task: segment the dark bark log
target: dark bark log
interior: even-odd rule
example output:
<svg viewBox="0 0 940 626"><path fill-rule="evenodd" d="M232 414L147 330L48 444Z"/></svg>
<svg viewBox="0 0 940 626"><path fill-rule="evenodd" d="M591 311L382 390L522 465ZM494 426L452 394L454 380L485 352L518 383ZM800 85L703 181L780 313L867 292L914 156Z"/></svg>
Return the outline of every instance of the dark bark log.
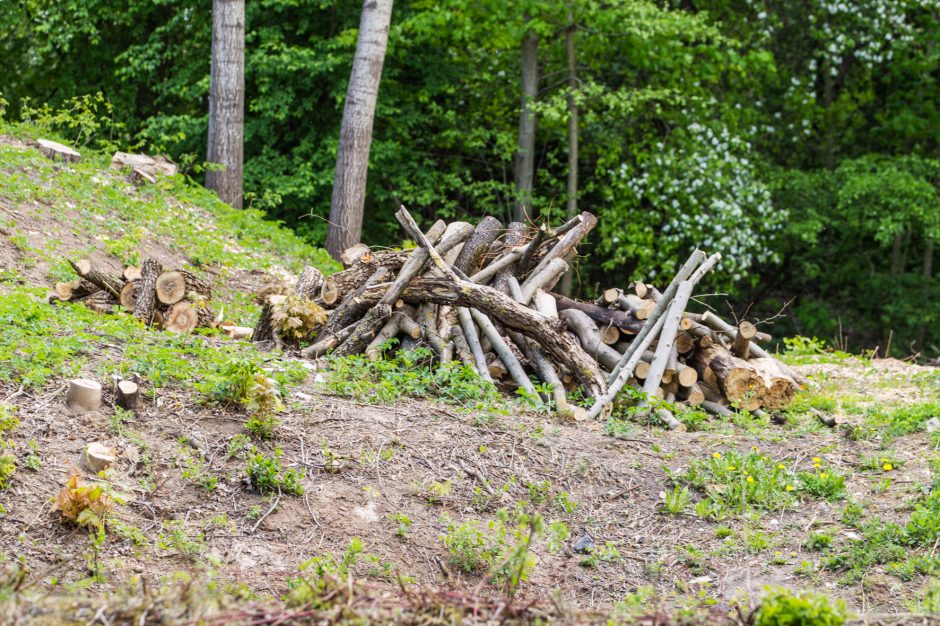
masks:
<svg viewBox="0 0 940 626"><path fill-rule="evenodd" d="M356 328L357 324L352 324L334 333L326 333L320 332L317 337L317 341L301 351L301 355L306 358L318 358L330 351L333 350L351 336L353 332Z"/></svg>
<svg viewBox="0 0 940 626"><path fill-rule="evenodd" d="M333 353L337 356L349 356L363 352L376 335L374 328L381 328L386 320L390 319L392 312L392 307L386 304L378 304L367 311L361 323L357 325L351 325L353 329L348 338L339 345Z"/></svg>
<svg viewBox="0 0 940 626"><path fill-rule="evenodd" d="M500 233L503 224L493 216L485 216L476 226L473 232L466 241L459 255L453 265L458 270L466 274L476 273L479 269L480 261Z"/></svg>
<svg viewBox="0 0 940 626"><path fill-rule="evenodd" d="M216 191L222 200L237 208L242 208L243 202L244 103L245 94L244 77L245 0L213 0L209 109L208 144L207 161L220 165L220 169L212 168L206 173L206 186Z"/></svg>
<svg viewBox="0 0 940 626"><path fill-rule="evenodd" d="M555 299L559 312L569 309L574 309L584 312L600 326L613 326L634 333L640 332L645 323L637 319L632 314L622 311L598 306L592 303L580 302L552 292L551 296Z"/></svg>
<svg viewBox="0 0 940 626"><path fill-rule="evenodd" d="M156 281L163 268L159 261L153 258L147 258L143 263L141 267L141 276L136 295L134 310L134 315L146 324L153 323L156 301Z"/></svg>
<svg viewBox="0 0 940 626"><path fill-rule="evenodd" d="M317 269L311 266L306 266L298 278L293 291L301 298L307 300L314 300L317 296L324 280L323 274Z"/></svg>
<svg viewBox="0 0 940 626"><path fill-rule="evenodd" d="M327 333L333 333L361 319L371 303L361 297L368 287L384 281L390 272L385 268L380 267L359 287L345 297L340 305L331 313L327 322L324 326L322 332ZM375 327L373 334L379 330Z"/></svg>
<svg viewBox="0 0 940 626"><path fill-rule="evenodd" d="M583 212L581 221L561 238L554 245L541 260L532 273L537 273L554 259L563 259L569 262L576 253L576 247L581 241L595 226L597 222L597 218L593 215L587 212Z"/></svg>

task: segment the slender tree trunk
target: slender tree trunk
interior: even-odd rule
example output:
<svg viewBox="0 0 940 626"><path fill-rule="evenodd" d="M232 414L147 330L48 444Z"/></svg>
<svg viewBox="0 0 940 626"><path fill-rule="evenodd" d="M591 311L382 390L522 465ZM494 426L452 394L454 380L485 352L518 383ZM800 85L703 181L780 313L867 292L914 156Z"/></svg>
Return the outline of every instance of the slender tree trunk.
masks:
<svg viewBox="0 0 940 626"><path fill-rule="evenodd" d="M237 208L243 208L244 91L245 0L213 0L208 139L207 161L219 165L206 173L206 186L216 191L222 200Z"/></svg>
<svg viewBox="0 0 940 626"><path fill-rule="evenodd" d="M536 128L536 115L534 111L534 103L537 96L538 80L538 64L537 60L538 36L534 31L529 31L523 40L521 51L522 103L519 124L518 142L515 167L516 196L512 221L530 222L532 218L532 198L534 175Z"/></svg>
<svg viewBox="0 0 940 626"><path fill-rule="evenodd" d="M569 12L569 26L566 32L566 49L568 72L568 82L569 92L567 102L569 115L568 130L568 167L566 216L570 219L578 215L578 153L579 131L579 110L575 94L577 89L575 34L576 30L573 13ZM562 279L560 289L563 294L570 297L572 293L573 283L573 272L566 272Z"/></svg>
<svg viewBox="0 0 940 626"><path fill-rule="evenodd" d="M326 248L336 260L344 250L360 241L363 218L368 166L376 104L387 45L393 0L364 0L355 55L345 102L333 187Z"/></svg>
<svg viewBox="0 0 940 626"><path fill-rule="evenodd" d="M929 302L933 273L934 241L929 239L925 243L924 254L922 264L922 278L923 302ZM917 344L920 350L925 349L925 341L928 328L928 323L925 321L919 325L917 335Z"/></svg>

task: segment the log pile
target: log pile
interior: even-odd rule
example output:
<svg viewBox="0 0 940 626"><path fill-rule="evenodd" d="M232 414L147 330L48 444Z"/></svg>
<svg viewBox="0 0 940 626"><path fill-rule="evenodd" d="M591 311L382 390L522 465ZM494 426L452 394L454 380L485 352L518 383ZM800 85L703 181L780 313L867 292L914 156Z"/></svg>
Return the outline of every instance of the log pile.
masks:
<svg viewBox="0 0 940 626"><path fill-rule="evenodd" d="M710 312L700 315L685 311L695 285L720 259L696 250L664 292L642 282L605 290L595 301L576 300L552 291L575 259L578 247L598 220L586 212L555 229L512 223L505 227L491 216L475 224L438 221L423 233L404 207L396 215L409 238L418 244L413 250L377 251L360 244L343 254L344 270L326 277L309 267L293 289L263 296L261 317L254 331L255 341L271 347L299 347L304 340L312 342L300 351L307 358L363 354L374 360L386 349L408 349L420 344L430 347L442 363L458 359L505 390L519 388L532 397L550 387L548 398L562 414L586 413L569 404L566 394L577 387L597 400L586 416L595 417L608 411L621 389L629 385L669 402L701 406L714 413L728 413L730 407L776 410L786 405L804 379L761 349L757 342L770 339L747 320L731 325ZM658 416L671 427L681 426L669 412L654 402ZM532 380L548 383L537 390ZM301 316L304 305L314 310Z"/></svg>
<svg viewBox="0 0 940 626"><path fill-rule="evenodd" d="M127 266L119 277L94 265L90 260L69 261L77 276L76 280L56 284L49 302L60 301L81 303L100 314L124 311L133 315L148 325L171 332L188 333L199 327L216 327L216 321L211 305L211 286L188 270L165 268L157 259L147 258L139 267Z"/></svg>

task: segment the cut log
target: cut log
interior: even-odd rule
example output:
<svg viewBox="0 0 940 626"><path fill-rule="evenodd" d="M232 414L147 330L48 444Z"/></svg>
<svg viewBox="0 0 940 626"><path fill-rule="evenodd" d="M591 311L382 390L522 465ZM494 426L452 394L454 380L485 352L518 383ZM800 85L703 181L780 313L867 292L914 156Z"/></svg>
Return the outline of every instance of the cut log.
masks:
<svg viewBox="0 0 940 626"><path fill-rule="evenodd" d="M365 354L369 360L374 361L378 359L382 354L385 345L398 334L400 323L400 316L393 314L376 334L365 350Z"/></svg>
<svg viewBox="0 0 940 626"><path fill-rule="evenodd" d="M318 358L335 349L347 339L351 336L358 323L352 324L338 331L331 333L326 333L320 332L315 343L303 349L301 353L303 357L312 359Z"/></svg>
<svg viewBox="0 0 940 626"><path fill-rule="evenodd" d="M708 383L708 378L704 375L706 367L713 373L722 392L729 402L747 410L757 409L761 406L762 398L766 390L762 377L746 362L734 356L724 348L717 345L713 345L697 351L690 360L690 365L694 365L698 370L704 381Z"/></svg>
<svg viewBox="0 0 940 626"><path fill-rule="evenodd" d="M88 308L98 313L104 314L113 312L114 308L118 301L108 293L102 290L98 290L78 300Z"/></svg>
<svg viewBox="0 0 940 626"><path fill-rule="evenodd" d="M66 397L66 405L72 412L80 414L86 412L97 411L101 405L102 387L98 382L88 379L74 379L69 381Z"/></svg>
<svg viewBox="0 0 940 626"><path fill-rule="evenodd" d="M306 300L315 300L324 281L324 276L319 270L311 266L306 266L299 276L294 288L296 295Z"/></svg>
<svg viewBox="0 0 940 626"><path fill-rule="evenodd" d="M675 379L681 387L690 387L698 381L698 373L695 369L680 362L677 365Z"/></svg>
<svg viewBox="0 0 940 626"><path fill-rule="evenodd" d="M399 320L400 331L405 334L415 339L420 339L423 333L421 326L414 321L413 316L416 314L414 308L409 305L405 305L395 313Z"/></svg>
<svg viewBox="0 0 940 626"><path fill-rule="evenodd" d="M481 330L490 340L496 353L505 365L517 385L533 396L537 395L535 389L525 372L517 357L513 354L506 341L498 331L491 320L483 313L475 309L470 309L471 316Z"/></svg>
<svg viewBox="0 0 940 626"><path fill-rule="evenodd" d="M475 360L464 335L459 325L455 325L450 328L451 334L451 339L454 344L456 357L462 363L476 372Z"/></svg>
<svg viewBox="0 0 940 626"><path fill-rule="evenodd" d="M644 323L631 314L623 311L602 307L592 303L580 302L556 293L549 294L555 299L559 312L568 309L576 309L585 313L600 326L610 326L636 333L643 329Z"/></svg>
<svg viewBox="0 0 940 626"><path fill-rule="evenodd" d="M152 177L164 175L173 175L177 174L179 170L175 163L162 156L156 156L154 157L142 154L136 154L120 152L116 152L113 156L110 165L111 169L119 170L125 167L138 170Z"/></svg>
<svg viewBox="0 0 940 626"><path fill-rule="evenodd" d="M569 267L567 262L559 257L550 261L547 265L541 266L539 271L534 271L521 285L521 298L520 303L527 306L537 290L541 289L545 291L550 291L558 281L563 273L567 272Z"/></svg>
<svg viewBox="0 0 940 626"><path fill-rule="evenodd" d="M205 299L211 298L211 289L209 285L188 271L182 270L169 270L161 273L158 277L155 284L157 301L165 305L171 305L181 301L191 293L197 294Z"/></svg>
<svg viewBox="0 0 940 626"><path fill-rule="evenodd" d="M367 310L360 324L351 324L352 329L349 336L334 350L334 355L341 357L362 353L375 336L377 331L372 329L380 329L391 316L392 310L390 305L380 303Z"/></svg>
<svg viewBox="0 0 940 626"><path fill-rule="evenodd" d="M728 336L733 338L737 331L729 324L711 312L701 315L701 322L722 332ZM784 372L794 380L800 387L808 385L808 380L803 376L788 366L781 363L780 365ZM749 346L749 356L755 358L772 358L772 356L759 346L752 341Z"/></svg>
<svg viewBox="0 0 940 626"><path fill-rule="evenodd" d="M695 340L691 335L685 332L681 332L677 334L675 344L678 354L685 356L691 354L695 347Z"/></svg>
<svg viewBox="0 0 940 626"><path fill-rule="evenodd" d="M136 304L136 296L138 289L139 279L135 280L129 280L122 288L119 299L121 305L128 311L133 312Z"/></svg>
<svg viewBox="0 0 940 626"><path fill-rule="evenodd" d="M136 266L131 265L126 267L123 271L122 275L125 281L129 281L139 280L141 271L140 268Z"/></svg>
<svg viewBox="0 0 940 626"><path fill-rule="evenodd" d="M694 383L686 388L679 387L679 397L689 405L692 406L698 406L702 404L706 398L701 386L697 383Z"/></svg>
<svg viewBox="0 0 940 626"><path fill-rule="evenodd" d="M486 216L477 224L472 233L466 241L459 255L452 266L465 274L473 274L480 270L480 260L498 236L502 228L501 222L493 216Z"/></svg>
<svg viewBox="0 0 940 626"><path fill-rule="evenodd" d="M512 222L508 225L506 235L503 243L506 248L512 249L520 246L523 250L518 261L497 272L491 285L501 293L508 294L508 287L506 282L509 277L516 276L517 272L521 274L521 270L523 258L529 249L527 245L524 245L528 238L528 229L525 224L518 222Z"/></svg>
<svg viewBox="0 0 940 626"><path fill-rule="evenodd" d="M558 309L557 302L551 294L541 290L536 290L534 298L534 307L542 314L552 318L558 318Z"/></svg>
<svg viewBox="0 0 940 626"><path fill-rule="evenodd" d="M176 303L170 307L165 316L164 323L164 330L171 332L183 334L190 333L198 326L199 320L199 316L195 307L187 301Z"/></svg>
<svg viewBox="0 0 940 626"><path fill-rule="evenodd" d="M797 390L797 384L785 371L779 362L772 358L752 358L747 363L762 377L766 390L762 398L762 406L771 410L783 408L791 403Z"/></svg>
<svg viewBox="0 0 940 626"><path fill-rule="evenodd" d="M508 251L496 259L478 272L469 277L471 281L481 284L485 284L500 272L512 266L517 263L523 252L523 248L519 247Z"/></svg>
<svg viewBox="0 0 940 626"><path fill-rule="evenodd" d="M123 287L124 281L109 275L95 268L88 259L82 259L77 262L69 261L73 268L80 277L92 283L101 289L107 292L117 300L119 297L121 288Z"/></svg>
<svg viewBox="0 0 940 626"><path fill-rule="evenodd" d="M129 380L123 380L118 382L115 403L120 407L126 410L133 411L137 411L139 407L139 389L137 384Z"/></svg>
<svg viewBox="0 0 940 626"><path fill-rule="evenodd" d="M157 279L162 272L162 266L159 261L153 258L147 258L143 263L141 267L141 275L136 294L135 304L133 310L136 317L146 324L151 324L153 321L156 302L156 283Z"/></svg>
<svg viewBox="0 0 940 626"><path fill-rule="evenodd" d="M56 283L55 288L56 297L61 300L66 301L75 301L85 297L100 289L98 286L82 278L71 281Z"/></svg>
<svg viewBox="0 0 940 626"><path fill-rule="evenodd" d="M577 309L565 309L560 312L561 319L565 321L569 329L579 338L581 345L585 352L596 360L606 369L610 369L616 366L621 355L602 340L600 331L594 321L585 313Z"/></svg>
<svg viewBox="0 0 940 626"><path fill-rule="evenodd" d="M362 243L358 243L343 251L340 256L340 262L342 263L343 267L347 269L360 260L365 263L368 263L372 261L372 253L369 247ZM364 259L362 258L366 255L370 255Z"/></svg>
<svg viewBox="0 0 940 626"><path fill-rule="evenodd" d="M649 396L653 393L661 380L668 364L672 353L674 340L678 331L678 326L692 293L692 289L694 285L691 281L681 281L677 289L674 297L665 315L665 321L657 345L653 360L642 390ZM641 399L640 408L647 403Z"/></svg>
<svg viewBox="0 0 940 626"><path fill-rule="evenodd" d="M710 401L706 400L701 405L707 412L716 415L716 416L728 418L733 416L734 412L729 407Z"/></svg>
<svg viewBox="0 0 940 626"><path fill-rule="evenodd" d="M757 332L757 328L752 323L745 321L741 321L738 325L736 334L733 340L731 351L734 356L746 360L749 355L750 340L754 338Z"/></svg>
<svg viewBox="0 0 940 626"><path fill-rule="evenodd" d="M73 149L60 143L44 139L38 139L36 143L41 154L50 160L64 162L77 162L81 160L81 155Z"/></svg>

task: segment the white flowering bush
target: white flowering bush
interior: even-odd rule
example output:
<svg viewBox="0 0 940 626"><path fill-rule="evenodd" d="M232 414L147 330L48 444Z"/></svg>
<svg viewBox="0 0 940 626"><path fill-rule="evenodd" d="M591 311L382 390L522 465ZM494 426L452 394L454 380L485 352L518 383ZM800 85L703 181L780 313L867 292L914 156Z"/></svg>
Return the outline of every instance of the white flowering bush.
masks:
<svg viewBox="0 0 940 626"><path fill-rule="evenodd" d="M785 212L773 209L769 189L758 178L749 143L722 128L716 130L694 122L685 129L674 131L667 144L659 143L639 158L636 165L625 163L610 173L612 183L608 193L613 203L627 209L623 215L602 220L602 251L609 254L603 261L608 269L624 264L638 268L636 276L664 282L692 250L697 246L709 253L720 252L724 258L711 284L726 285L744 280L756 265L780 261L774 245L786 219Z"/></svg>

